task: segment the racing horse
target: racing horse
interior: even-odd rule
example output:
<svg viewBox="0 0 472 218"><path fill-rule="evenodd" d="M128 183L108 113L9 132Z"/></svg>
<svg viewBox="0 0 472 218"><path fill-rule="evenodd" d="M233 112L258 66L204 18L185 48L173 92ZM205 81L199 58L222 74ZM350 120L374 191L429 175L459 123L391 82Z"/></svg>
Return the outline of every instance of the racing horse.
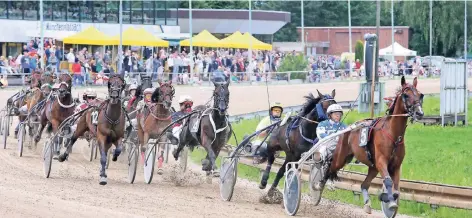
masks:
<svg viewBox="0 0 472 218"><path fill-rule="evenodd" d="M202 170L207 172L209 176L212 170L215 176L218 174L215 170L217 169L215 161L222 147L227 143L231 129L228 118L227 112L230 94L229 89L229 82L221 83L217 83L213 82L215 88L213 92L213 106L200 105L195 107L194 110L183 126L180 134L178 148L173 151L173 155L176 161L185 145L189 145L191 149L199 144L203 146L207 153L206 157L202 162Z"/></svg>
<svg viewBox="0 0 472 218"><path fill-rule="evenodd" d="M100 185L106 185L107 183L106 164L108 151L114 143L116 148L113 154L112 161L116 161L122 150L122 138L124 137L125 129L125 112L122 108L122 104L120 96L126 84L123 78L119 74L115 74L108 80L108 86L109 98L104 103L100 105L100 109L98 115L98 122L96 134L101 156L100 161L101 166L100 173Z"/></svg>
<svg viewBox="0 0 472 218"><path fill-rule="evenodd" d="M72 78L68 73L64 73L59 75L59 82L57 91L53 94L49 96L45 103L44 107L40 113L40 124L39 129L36 134L34 140L36 144L40 141L44 129L47 125L47 128L48 133L56 133L61 123L67 118L74 113L75 107L75 103L71 93L72 85ZM58 144L60 143L57 137L55 142ZM59 150L58 148L55 155L59 155Z"/></svg>
<svg viewBox="0 0 472 218"><path fill-rule="evenodd" d="M278 192L277 187L280 180L283 176L286 170L286 166L288 162L292 162L300 160L302 154L308 151L318 141L316 133L316 129L319 122L328 119L326 112L329 106L336 103L334 99L336 94L335 90L332 90L331 95L324 95L317 90L319 96L315 98L312 93L305 97L306 101L298 115L288 118L287 123L281 123L282 125L274 130L268 139L267 148L268 163L264 172L259 187L261 189L265 189L269 178L271 167L275 160L275 151L284 151L286 155L285 161L278 171L271 187L268 192L269 197L275 192Z"/></svg>
<svg viewBox="0 0 472 218"><path fill-rule="evenodd" d="M360 146L361 129L345 133L340 138L338 142L328 171L321 182L313 188L321 189L328 178L337 179L336 172L339 170L354 157L369 167L367 175L361 186L364 202L364 211L371 214L371 204L368 191L372 181L376 176L380 172L387 193L382 193L380 197L381 201L387 204L389 210L396 211L398 207L396 201L399 196L399 186L401 165L405 155L404 135L406 130L408 118L412 117L412 122L422 118L424 114L422 108L423 94L417 90L418 79L415 77L412 84L406 83L405 78L401 77L401 92L397 94L392 107L386 116L372 120L364 120L358 122L366 122L370 123L367 139L367 144L364 146Z"/></svg>
<svg viewBox="0 0 472 218"><path fill-rule="evenodd" d="M168 125L172 122L171 117L172 113L171 108L172 100L175 94L175 90L172 85L172 81L167 82L159 82L160 87L154 90L151 100L151 104L145 106L137 116L137 124L138 136L141 147L151 138L157 138ZM162 158L159 158L158 171L159 175L161 172L162 162ZM167 139L164 137L160 137L161 142L163 142ZM163 153L160 153L161 157L163 156Z"/></svg>

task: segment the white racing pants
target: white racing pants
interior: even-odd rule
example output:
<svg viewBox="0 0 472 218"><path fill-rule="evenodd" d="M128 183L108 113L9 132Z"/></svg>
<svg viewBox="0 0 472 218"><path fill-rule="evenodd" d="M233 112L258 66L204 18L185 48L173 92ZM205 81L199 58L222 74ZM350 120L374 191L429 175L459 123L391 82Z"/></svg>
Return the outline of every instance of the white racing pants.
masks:
<svg viewBox="0 0 472 218"><path fill-rule="evenodd" d="M172 131L172 135L179 140L180 140L180 134L182 130L181 127L182 129L182 125L175 127L173 127Z"/></svg>
<svg viewBox="0 0 472 218"><path fill-rule="evenodd" d="M262 140L258 139L257 139L251 142L252 147L251 145L251 153L252 155L256 155L257 151L260 148L265 149L267 149L262 147L266 146L265 147L267 146L265 142L262 143Z"/></svg>
<svg viewBox="0 0 472 218"><path fill-rule="evenodd" d="M23 105L25 106L22 106L19 110L20 115L27 115L28 113L27 105Z"/></svg>
<svg viewBox="0 0 472 218"><path fill-rule="evenodd" d="M334 152L337 144L337 140L333 141L329 141L325 144L321 145L318 150L321 156L321 160L325 161L329 159Z"/></svg>

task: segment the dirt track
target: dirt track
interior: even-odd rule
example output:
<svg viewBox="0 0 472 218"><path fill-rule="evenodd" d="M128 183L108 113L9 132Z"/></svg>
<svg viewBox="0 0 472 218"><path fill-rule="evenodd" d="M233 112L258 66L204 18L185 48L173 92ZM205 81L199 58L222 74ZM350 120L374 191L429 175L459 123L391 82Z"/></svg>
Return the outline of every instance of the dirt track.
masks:
<svg viewBox="0 0 472 218"><path fill-rule="evenodd" d="M122 154L118 162L112 162L108 171L108 185L102 186L98 185L99 161L87 162L83 156L87 151L85 142L79 140L68 162L60 163L53 161L51 178L45 180L39 154L42 145L41 141L36 151L25 149L24 156L20 158L17 154L17 145L12 129L6 150L0 150L0 175L0 216L5 217L178 217L184 216L193 217L281 217L286 216L281 205L267 205L259 203L258 199L263 192L253 183L239 179L232 202L225 202L220 199L217 179L213 179L212 184L207 184L204 176L200 173L199 166L193 165L190 173L185 174L186 184L177 187L170 177L173 171L171 166L167 166L163 176L155 176L152 184L146 185L143 181L142 163L138 166L137 181L132 185L127 183L127 166L124 162L127 153ZM356 99L359 85L353 82L332 84L287 86L282 85L269 87L271 99L283 102L286 105L297 105L303 102L302 96L317 88L324 93L336 88L336 99L340 101ZM230 114L239 114L267 108L266 91L264 86L231 86ZM366 216L360 208L324 200L321 206L314 207L305 201L301 206L298 217L382 217L379 212ZM176 97L189 93L197 103L205 103L210 96L212 87L176 87ZM419 82L419 89L424 93L439 93L439 82L435 80L425 80ZM1 108L5 103L7 98L16 92L13 90L2 90L0 96ZM399 82L388 81L386 91L391 93ZM105 93L103 88L99 88L100 93ZM14 126L18 119L14 118Z"/></svg>

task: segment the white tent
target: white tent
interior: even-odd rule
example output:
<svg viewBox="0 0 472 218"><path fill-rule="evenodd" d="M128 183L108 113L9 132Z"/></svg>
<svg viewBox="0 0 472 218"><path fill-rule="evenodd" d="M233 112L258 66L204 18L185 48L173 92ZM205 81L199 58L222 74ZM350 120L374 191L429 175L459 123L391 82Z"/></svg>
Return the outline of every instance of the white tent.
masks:
<svg viewBox="0 0 472 218"><path fill-rule="evenodd" d="M418 52L410 50L406 48L405 48L396 42L395 41L393 45L394 51L393 49L394 55L395 56L416 56ZM391 45L387 47L379 50L379 55L382 56L391 56L392 54L392 45Z"/></svg>

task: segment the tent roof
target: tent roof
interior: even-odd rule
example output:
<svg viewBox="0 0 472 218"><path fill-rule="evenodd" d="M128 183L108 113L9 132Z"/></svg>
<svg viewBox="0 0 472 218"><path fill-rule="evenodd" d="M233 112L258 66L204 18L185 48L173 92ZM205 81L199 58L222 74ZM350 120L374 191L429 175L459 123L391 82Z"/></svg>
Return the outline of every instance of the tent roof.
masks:
<svg viewBox="0 0 472 218"><path fill-rule="evenodd" d="M394 56L416 56L417 54L417 52L403 47L403 46L396 42L394 42L393 47ZM387 47L379 50L379 55L384 56L391 56L392 54L392 45L391 45Z"/></svg>
<svg viewBox="0 0 472 218"><path fill-rule="evenodd" d="M214 36L209 32L207 30L203 30L197 35L193 37L192 38L192 46L209 47L219 47L220 40ZM183 46L190 46L190 39L187 39L180 41L180 45Z"/></svg>
<svg viewBox="0 0 472 218"><path fill-rule="evenodd" d="M263 50L272 50L272 45L265 43L262 42L257 39L248 33L242 34L238 31L237 31L231 35L220 41L220 46L222 47L237 48L241 48L248 49L251 45L252 49Z"/></svg>
<svg viewBox="0 0 472 218"><path fill-rule="evenodd" d="M113 39L109 36L99 31L99 30L92 26L74 35L67 37L64 38L63 41L66 44L77 44L96 45L116 45Z"/></svg>
<svg viewBox="0 0 472 218"><path fill-rule="evenodd" d="M143 29L136 29L132 27L131 27L122 32L122 44L124 45L135 46L157 46L168 47L170 43L166 41L158 38L154 36L150 33ZM121 36L117 35L112 38L115 40L115 43L119 44L120 37Z"/></svg>

